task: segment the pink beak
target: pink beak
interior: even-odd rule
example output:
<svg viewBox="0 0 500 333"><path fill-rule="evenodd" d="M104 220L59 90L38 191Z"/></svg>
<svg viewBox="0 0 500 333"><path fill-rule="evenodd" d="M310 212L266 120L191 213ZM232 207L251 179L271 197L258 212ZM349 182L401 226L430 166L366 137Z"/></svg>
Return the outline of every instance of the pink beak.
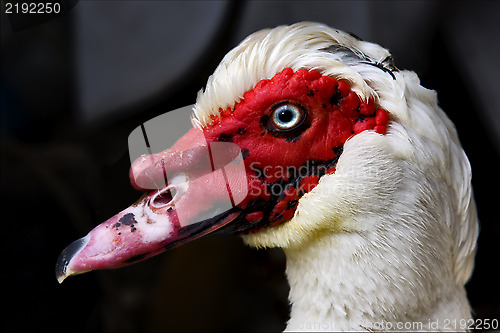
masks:
<svg viewBox="0 0 500 333"><path fill-rule="evenodd" d="M245 168L239 147L231 143L221 142L207 143L202 131L192 128L168 150L157 154L142 156L133 163L130 172L132 186L149 192L137 202L93 229L84 237L70 244L60 255L56 265L56 277L60 283L68 276L98 269L117 268L151 257L177 245L199 238L222 228L239 216L248 193L248 187Z"/></svg>

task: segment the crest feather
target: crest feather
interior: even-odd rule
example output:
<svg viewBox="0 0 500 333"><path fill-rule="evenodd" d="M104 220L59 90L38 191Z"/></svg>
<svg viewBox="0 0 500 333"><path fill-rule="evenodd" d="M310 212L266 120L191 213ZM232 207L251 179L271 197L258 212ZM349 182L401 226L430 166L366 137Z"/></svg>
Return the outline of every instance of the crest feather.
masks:
<svg viewBox="0 0 500 333"><path fill-rule="evenodd" d="M371 65L375 63L382 63L385 59L390 58L390 53L385 49L375 44L360 40L346 33L318 23L303 22L288 26L281 26L271 30L265 29L250 35L226 55L213 74L209 78L205 89L199 92L194 110L193 124L200 128L212 123L210 117L219 115L219 109L225 109L232 106L243 98L244 93L252 89L260 80L272 78L276 74L286 68L291 68L295 71L302 69L314 70L318 71L323 75L331 76L338 80L345 80L349 82L354 92L365 101L371 97L377 99L377 89L371 86L372 82L367 79L375 75L388 74ZM330 48L337 45L348 52L329 52Z"/></svg>

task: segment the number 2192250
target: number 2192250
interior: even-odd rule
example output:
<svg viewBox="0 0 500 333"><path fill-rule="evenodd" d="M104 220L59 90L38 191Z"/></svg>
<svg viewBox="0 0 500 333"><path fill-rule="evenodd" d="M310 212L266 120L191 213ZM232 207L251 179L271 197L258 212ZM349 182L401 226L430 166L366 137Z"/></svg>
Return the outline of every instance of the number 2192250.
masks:
<svg viewBox="0 0 500 333"><path fill-rule="evenodd" d="M61 4L56 2L54 3L14 3L7 2L5 5L5 13L10 14L43 14L60 13L61 9Z"/></svg>

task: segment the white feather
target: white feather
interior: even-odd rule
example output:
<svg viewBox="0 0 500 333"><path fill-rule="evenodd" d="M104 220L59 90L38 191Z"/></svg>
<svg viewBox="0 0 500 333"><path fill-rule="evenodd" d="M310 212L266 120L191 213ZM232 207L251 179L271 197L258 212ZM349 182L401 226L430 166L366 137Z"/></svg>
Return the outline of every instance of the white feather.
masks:
<svg viewBox="0 0 500 333"><path fill-rule="evenodd" d="M437 104L436 93L421 87L417 75L408 71L395 71L392 75L356 57L350 57L341 51L334 53L321 50L334 45L339 45L373 62L381 62L390 55L387 50L375 44L361 41L343 32L315 23L301 23L262 31L251 35L226 55L198 97L193 122L200 128L210 123L210 116L219 114L219 108L231 107L261 80L270 78L285 68L318 70L324 75L348 81L354 91L363 99L374 98L378 106L388 111L390 118L387 134L381 135L371 131L362 132L346 142L335 173L321 178L318 186L300 199L294 218L280 225L243 238L248 244L258 247L283 247L287 256L287 274L290 286L291 317L288 326L289 330L397 329L397 323L416 323L416 329L445 329L446 320L469 319L471 310L465 295L464 285L472 273L478 229L476 210L472 194L470 165L460 145L454 126ZM450 326L453 331L464 327Z"/></svg>
<svg viewBox="0 0 500 333"><path fill-rule="evenodd" d="M328 75L345 80L352 84L355 92L364 99L376 95L374 90L366 83L360 73L373 72L376 68L357 62L347 66L342 62L339 54L330 53L320 50L333 44L346 45L357 53L369 55L374 61L381 61L389 55L388 51L374 44L362 41L342 32L320 24L310 23L302 23L289 26L283 26L270 30L263 30L252 34L226 55L220 64L209 78L205 90L198 94L197 102L194 108L195 123L199 126L205 126L211 122L210 115L219 115L219 108L233 107L234 103L242 99L245 92L251 90L260 80L269 79L285 68L291 68L295 70L305 68L318 70L324 75Z"/></svg>

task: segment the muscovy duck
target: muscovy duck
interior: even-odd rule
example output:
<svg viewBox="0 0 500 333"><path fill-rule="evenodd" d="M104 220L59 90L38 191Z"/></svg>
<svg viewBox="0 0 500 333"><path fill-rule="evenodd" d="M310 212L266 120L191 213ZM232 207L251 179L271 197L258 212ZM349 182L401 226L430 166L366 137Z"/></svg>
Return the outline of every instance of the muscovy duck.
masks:
<svg viewBox="0 0 500 333"><path fill-rule="evenodd" d="M68 276L96 269L120 267L149 257L170 248L212 233L238 233L252 247L283 247L287 260L286 272L290 286L291 313L287 330L466 329L449 323L472 318L464 285L472 274L478 229L477 215L471 187L471 169L453 125L438 105L436 93L422 87L415 72L397 69L388 50L322 24L306 22L253 33L226 55L198 96L193 109L193 127L169 149L138 158L131 166L131 184L146 192L140 200L95 228L86 236L67 247L57 261L56 274L60 283ZM216 144L232 144L220 150Z"/></svg>

